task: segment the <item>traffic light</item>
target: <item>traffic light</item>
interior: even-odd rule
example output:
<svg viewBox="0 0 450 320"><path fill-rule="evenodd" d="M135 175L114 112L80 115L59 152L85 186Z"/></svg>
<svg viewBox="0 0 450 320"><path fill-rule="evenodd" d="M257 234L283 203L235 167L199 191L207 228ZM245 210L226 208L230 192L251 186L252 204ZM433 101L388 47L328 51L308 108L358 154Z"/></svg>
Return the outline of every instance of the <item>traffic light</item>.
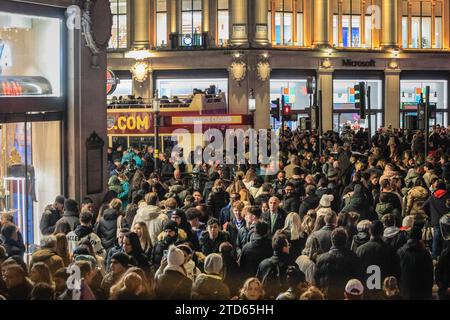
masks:
<svg viewBox="0 0 450 320"><path fill-rule="evenodd" d="M355 108L360 110L360 118L365 120L366 116L366 92L365 83L363 82L359 82L358 84L354 85L355 104Z"/></svg>
<svg viewBox="0 0 450 320"><path fill-rule="evenodd" d="M280 100L278 97L276 100L272 100L271 102L271 106L270 113L272 117L279 121L280 119Z"/></svg>
<svg viewBox="0 0 450 320"><path fill-rule="evenodd" d="M284 106L283 104L283 116L289 116L291 112L291 106L289 104L285 104Z"/></svg>

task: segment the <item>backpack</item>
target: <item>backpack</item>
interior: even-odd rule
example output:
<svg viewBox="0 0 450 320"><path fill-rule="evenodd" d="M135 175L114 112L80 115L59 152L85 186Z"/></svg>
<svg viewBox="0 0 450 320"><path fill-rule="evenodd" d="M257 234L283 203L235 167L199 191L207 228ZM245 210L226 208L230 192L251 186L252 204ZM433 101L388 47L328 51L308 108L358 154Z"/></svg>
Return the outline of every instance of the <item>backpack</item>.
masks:
<svg viewBox="0 0 450 320"><path fill-rule="evenodd" d="M268 298L271 298L270 295L274 295L275 297L285 289L280 279L282 275L281 272L279 264L274 261L272 256L270 259L270 271L264 275L264 276L261 282L264 288L265 288L268 295Z"/></svg>

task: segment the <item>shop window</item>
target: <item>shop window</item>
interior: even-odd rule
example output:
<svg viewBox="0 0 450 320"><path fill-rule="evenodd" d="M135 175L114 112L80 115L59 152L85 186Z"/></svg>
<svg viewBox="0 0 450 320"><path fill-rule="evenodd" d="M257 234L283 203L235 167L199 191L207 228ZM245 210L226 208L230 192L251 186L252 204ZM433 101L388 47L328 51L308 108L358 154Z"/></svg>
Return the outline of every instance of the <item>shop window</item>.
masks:
<svg viewBox="0 0 450 320"><path fill-rule="evenodd" d="M407 117L417 117L417 105L425 95L427 86L430 86L430 102L432 105L436 105L436 117L433 119L430 118L430 125L438 124L442 126L447 126L448 120L448 113L446 108L448 96L447 97L448 81L446 80L429 80L425 81L409 80L401 80L400 87L401 91L400 102L401 100L400 109L401 118L400 119L401 127L407 123Z"/></svg>
<svg viewBox="0 0 450 320"><path fill-rule="evenodd" d="M360 82L366 82L366 86L370 86L371 92L370 96L371 104L371 112L370 117L372 134L374 134L376 128L382 126L382 112L383 114L382 96L383 92L381 80L333 80L333 120L334 130L341 132L347 126L354 128L368 128L368 112L366 112L366 119L361 119L359 110L355 106L355 95L354 86ZM375 126L371 125L375 123Z"/></svg>
<svg viewBox="0 0 450 320"><path fill-rule="evenodd" d="M157 79L157 87L160 97L164 96L170 98L175 96L179 97L192 95L195 89L204 91L211 86L215 86L217 92L221 91L227 95L228 87L228 79L223 78L223 79L181 79Z"/></svg>
<svg viewBox="0 0 450 320"><path fill-rule="evenodd" d="M293 79L285 80L272 79L270 82L270 100L272 101L281 98L283 88L289 88L289 93L290 95L289 100L292 101L292 110L304 110L309 107L309 96L307 93L306 85L307 81L306 79Z"/></svg>
<svg viewBox="0 0 450 320"><path fill-rule="evenodd" d="M372 37L375 27L373 24L371 11L369 7L372 5L371 1L355 0L335 0L333 3L333 42L334 46L346 48L370 48L374 46Z"/></svg>
<svg viewBox="0 0 450 320"><path fill-rule="evenodd" d="M56 97L61 96L61 33L62 23L61 19L53 18L48 18L0 12L0 98L6 96L39 96Z"/></svg>
<svg viewBox="0 0 450 320"><path fill-rule="evenodd" d="M273 45L288 46L294 45L299 46L303 46L303 1L301 0L293 1L295 0L269 0L269 10L268 21L269 39Z"/></svg>
<svg viewBox="0 0 450 320"><path fill-rule="evenodd" d="M167 40L167 0L157 0L156 5L156 37L157 47L166 47L168 43Z"/></svg>
<svg viewBox="0 0 450 320"><path fill-rule="evenodd" d="M128 47L127 26L127 0L111 0L110 2L113 19L113 24L111 32L112 36L109 42L109 49L123 49Z"/></svg>
<svg viewBox="0 0 450 320"><path fill-rule="evenodd" d="M438 0L434 1L408 1L404 0L402 3L402 46L405 48L424 49L437 48L442 48L443 32L442 33L443 21L443 1Z"/></svg>
<svg viewBox="0 0 450 320"><path fill-rule="evenodd" d="M229 0L218 0L217 22L218 26L217 34L218 44L220 46L225 46L228 44L229 36Z"/></svg>
<svg viewBox="0 0 450 320"><path fill-rule="evenodd" d="M197 46L201 45L202 37L202 3L201 5L202 0L182 0L181 4L181 27L182 39L181 46Z"/></svg>
<svg viewBox="0 0 450 320"><path fill-rule="evenodd" d="M23 235L25 244L29 246L39 243L41 236L39 224L42 213L47 205L53 203L56 195L61 194L61 126L59 121L51 121L47 122L38 122L0 123L0 211L12 214Z"/></svg>

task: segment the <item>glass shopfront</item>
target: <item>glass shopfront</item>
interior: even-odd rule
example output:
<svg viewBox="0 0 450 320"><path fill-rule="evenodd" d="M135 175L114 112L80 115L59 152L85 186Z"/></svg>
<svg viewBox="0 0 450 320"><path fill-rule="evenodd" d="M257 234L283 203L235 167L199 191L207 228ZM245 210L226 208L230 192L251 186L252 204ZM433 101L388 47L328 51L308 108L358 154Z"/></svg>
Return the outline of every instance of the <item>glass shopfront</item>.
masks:
<svg viewBox="0 0 450 320"><path fill-rule="evenodd" d="M356 130L360 128L369 128L369 119L368 112L365 120L360 118L360 110L355 107L355 93L354 86L360 82L365 82L367 86L370 86L371 90L370 99L371 97L371 107L370 118L371 134L375 134L376 128L383 126L383 81L376 79L368 79L364 77L359 78L349 79L335 79L333 82L333 130L337 132L342 132L346 125Z"/></svg>
<svg viewBox="0 0 450 320"><path fill-rule="evenodd" d="M408 118L410 118L414 121L417 121L417 106L423 97L425 100L426 87L430 86L430 103L436 105L436 116L429 119L430 126L437 125L446 127L448 124L448 112L447 108L448 104L447 100L448 88L448 81L442 79L440 80L426 80L422 81L416 80L401 80L400 87L401 96L400 97L401 104L400 105L400 126L403 127L408 123L409 124Z"/></svg>
<svg viewBox="0 0 450 320"><path fill-rule="evenodd" d="M40 220L46 206L54 202L55 197L64 192L63 171L63 119L67 101L64 83L66 47L64 9L21 3L0 1L0 213L10 214L22 233L28 254L32 252L34 244L38 244L42 235L39 228Z"/></svg>

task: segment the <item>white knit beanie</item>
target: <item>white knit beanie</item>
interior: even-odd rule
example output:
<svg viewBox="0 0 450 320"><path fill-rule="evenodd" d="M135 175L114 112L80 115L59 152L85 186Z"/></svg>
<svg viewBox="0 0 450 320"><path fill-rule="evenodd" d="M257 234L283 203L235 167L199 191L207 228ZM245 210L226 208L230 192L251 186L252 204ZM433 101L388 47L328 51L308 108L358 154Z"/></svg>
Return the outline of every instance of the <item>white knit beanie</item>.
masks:
<svg viewBox="0 0 450 320"><path fill-rule="evenodd" d="M173 245L169 247L169 249L167 257L168 266L179 266L183 265L185 260L185 256L182 250L179 249L175 246Z"/></svg>
<svg viewBox="0 0 450 320"><path fill-rule="evenodd" d="M320 200L320 206L325 207L329 207L331 206L331 202L334 200L334 196L333 195L323 194Z"/></svg>
<svg viewBox="0 0 450 320"><path fill-rule="evenodd" d="M207 256L205 260L204 267L205 272L209 274L220 274L223 266L223 262L221 254L213 253Z"/></svg>

